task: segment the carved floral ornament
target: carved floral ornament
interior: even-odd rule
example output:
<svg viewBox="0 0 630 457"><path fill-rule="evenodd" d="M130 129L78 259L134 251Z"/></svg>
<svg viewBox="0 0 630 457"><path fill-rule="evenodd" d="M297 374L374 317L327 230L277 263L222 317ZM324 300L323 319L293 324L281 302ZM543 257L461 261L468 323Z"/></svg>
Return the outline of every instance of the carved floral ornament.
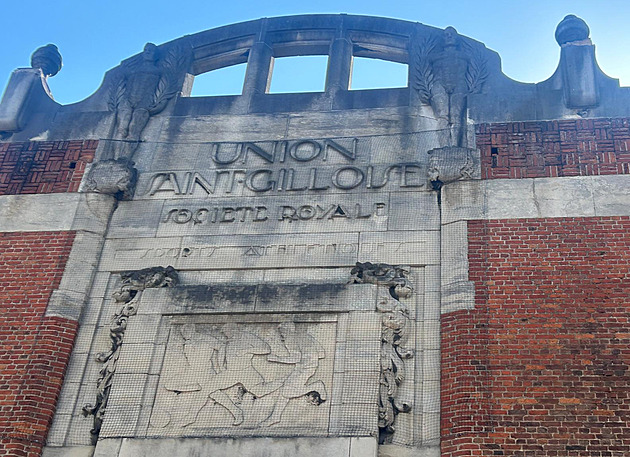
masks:
<svg viewBox="0 0 630 457"><path fill-rule="evenodd" d="M358 262L351 272L350 284L367 283L383 286L378 294L377 309L382 314L381 321L381 348L379 402L379 417L378 424L380 433L379 440L380 444L390 442L395 429L395 422L397 414L411 411L412 407L410 403L400 400L398 393L401 384L405 381L406 371L404 360L413 357L414 350L406 347L410 326L409 310L401 300L411 297L413 290L411 283L406 277L410 270L410 266L400 265L391 265L382 263Z"/></svg>
<svg viewBox="0 0 630 457"><path fill-rule="evenodd" d="M120 287L112 295L116 303L120 305L119 311L113 316L110 326L110 335L111 345L109 351L96 354L96 361L104 364L99 373L99 377L97 381L97 389L96 400L94 404L85 404L82 410L84 416L94 415L93 426L91 431L93 443L98 439L108 401L112 383L129 318L137 314L137 306L142 291L149 288L172 287L178 284L178 275L175 269L170 267L155 267L134 271L120 272L121 280Z"/></svg>

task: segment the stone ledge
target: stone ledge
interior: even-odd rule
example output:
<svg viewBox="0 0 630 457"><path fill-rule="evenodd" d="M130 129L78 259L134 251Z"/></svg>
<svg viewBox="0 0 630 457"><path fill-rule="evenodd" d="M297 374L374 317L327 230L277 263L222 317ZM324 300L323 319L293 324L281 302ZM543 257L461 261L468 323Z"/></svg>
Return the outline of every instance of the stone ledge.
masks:
<svg viewBox="0 0 630 457"><path fill-rule="evenodd" d="M302 457L377 457L377 443L375 438L335 437L337 438L255 438L221 439L168 438L164 439L123 439L119 453L114 454L108 453L108 457L187 457L193 455L211 455L215 457L259 457L263 448L265 455L272 455L276 457L293 457L298 455ZM111 445L110 441L118 440L99 440L95 455L101 455L98 451ZM56 457L62 454L46 454L45 457ZM76 457L84 457L81 453ZM85 454L86 457L92 454Z"/></svg>

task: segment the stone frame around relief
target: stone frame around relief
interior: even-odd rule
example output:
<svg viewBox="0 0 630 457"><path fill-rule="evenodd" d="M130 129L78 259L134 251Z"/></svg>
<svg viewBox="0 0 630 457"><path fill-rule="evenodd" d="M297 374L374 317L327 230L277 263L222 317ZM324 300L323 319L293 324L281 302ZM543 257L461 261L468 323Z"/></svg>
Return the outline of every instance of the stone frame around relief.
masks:
<svg viewBox="0 0 630 457"><path fill-rule="evenodd" d="M271 282L254 281L237 286L227 279L234 277L226 269L224 273L195 271L183 272L182 284L176 287L145 290L141 296L137 314L130 319L112 387L112 398L108 406L101 439L178 437L183 436L217 438L200 430L185 434L151 434L149 425L172 324L180 319L219 324L227 319L243 322L255 317L277 324L288 319L300 324L330 320L337 323L337 337L334 361L334 381L327 401L330 405L328 431L319 435L311 433L303 436L321 438L377 436L378 394L363 391L365 384L378 386L381 328L381 315L377 312L378 286L373 284L344 285L344 278L350 278L350 267L343 268L347 273L332 273L337 267L326 274L314 272L313 283L298 283L305 274L270 275ZM413 404L412 412L399 414L393 443L399 446L415 446L439 442L439 314L439 268L433 265L412 265L411 278L416 290L409 304L412 332L417 354L406 362L409 381L402 386L401 398ZM239 431L232 436L302 436L303 432L275 426L271 432L266 434ZM109 316L109 301L106 297L101 316ZM94 387L88 378L94 378L96 374L86 377L91 397ZM213 297L199 301L202 294ZM91 352L102 349L99 343Z"/></svg>
<svg viewBox="0 0 630 457"><path fill-rule="evenodd" d="M352 302L342 305L327 305L319 312L244 314L221 314L220 310L199 309L203 314L179 314L168 302L166 295L175 291L155 290L142 297L137 316L130 323L127 334L131 338L123 345L101 438L125 437L200 436L210 437L240 436L374 436L377 432L378 406L377 402L380 352L380 317L375 311L375 285L350 286ZM204 405L198 413L201 420L182 427L164 426L164 421L156 420L159 426L155 427L154 409L160 407L168 391L165 387L165 370L176 370L176 360L182 356L176 347L182 343L181 327L185 325L196 325L204 332L210 333L227 324L238 327L250 334L262 333L273 334L283 322L293 322L298 333L309 335L320 343L325 353L316 372L308 381L312 384L320 379L326 386L326 400L315 406L316 410L323 411L314 422L304 412L313 411L312 398L290 398L281 422L267 427L256 426L267 419L263 411L235 426L236 419L227 410L216 405ZM265 370L265 354L253 355L253 362L260 372ZM274 403L273 397L266 394L255 400L267 408ZM238 390L245 387L236 381L225 393L238 396ZM208 417L223 417L225 424L208 423ZM183 399L187 395L173 387L170 394ZM253 400L246 387L240 402ZM283 425L285 414L299 419ZM287 377L293 372L285 367L283 373ZM278 309L286 310L286 303L279 303Z"/></svg>

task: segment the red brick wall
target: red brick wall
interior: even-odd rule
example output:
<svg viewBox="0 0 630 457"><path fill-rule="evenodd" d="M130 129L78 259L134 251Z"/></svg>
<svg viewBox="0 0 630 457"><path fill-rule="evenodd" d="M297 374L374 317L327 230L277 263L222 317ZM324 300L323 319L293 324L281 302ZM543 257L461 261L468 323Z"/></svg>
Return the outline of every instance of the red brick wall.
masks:
<svg viewBox="0 0 630 457"><path fill-rule="evenodd" d="M630 219L626 217L575 218L469 221L469 251L470 277L476 287L476 309L468 311L458 311L443 316L442 419L443 456L589 456L628 457L630 452Z"/></svg>
<svg viewBox="0 0 630 457"><path fill-rule="evenodd" d="M499 124L485 124L477 126L477 147L481 150L482 179L600 175L621 174L630 174L630 119L594 119L590 120L572 120L536 122L519 122Z"/></svg>
<svg viewBox="0 0 630 457"><path fill-rule="evenodd" d="M77 322L68 319L43 317L51 292L58 287L74 238L74 232L49 232L15 233L0 233L0 456L39 456L52 420L58 396L77 330Z"/></svg>
<svg viewBox="0 0 630 457"><path fill-rule="evenodd" d="M93 160L98 141L94 140L74 141L40 142L8 143L0 143L0 195L30 194L76 192L78 188L87 164Z"/></svg>

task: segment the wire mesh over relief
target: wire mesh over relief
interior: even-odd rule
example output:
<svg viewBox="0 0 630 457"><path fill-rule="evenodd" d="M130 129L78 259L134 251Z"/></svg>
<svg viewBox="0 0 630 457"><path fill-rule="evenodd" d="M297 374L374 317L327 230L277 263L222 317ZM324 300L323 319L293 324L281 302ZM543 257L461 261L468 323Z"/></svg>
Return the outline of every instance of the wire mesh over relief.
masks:
<svg viewBox="0 0 630 457"><path fill-rule="evenodd" d="M335 322L315 323L295 323L291 321L255 323L232 322L222 323L188 323L172 326L157 393L148 431L148 436L191 436L268 435L283 434L289 429L302 435L326 435L328 431L336 336Z"/></svg>

